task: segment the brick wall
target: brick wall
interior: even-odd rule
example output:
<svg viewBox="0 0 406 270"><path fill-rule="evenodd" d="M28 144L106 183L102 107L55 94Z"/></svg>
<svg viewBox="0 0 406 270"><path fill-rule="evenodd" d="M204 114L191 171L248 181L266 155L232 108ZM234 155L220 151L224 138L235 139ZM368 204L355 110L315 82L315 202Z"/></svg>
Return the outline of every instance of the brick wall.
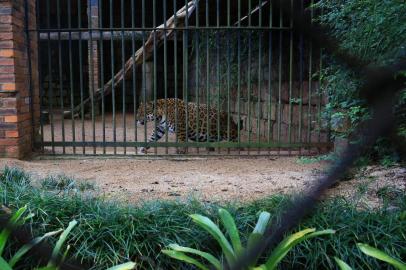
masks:
<svg viewBox="0 0 406 270"><path fill-rule="evenodd" d="M0 157L23 158L32 152L33 132L38 130L38 126L36 123L32 128L32 122L30 83L28 59L27 40L25 33L25 0L0 0ZM33 74L31 83L33 94L32 107L35 113L35 119L39 119L39 97L37 77L37 48L36 35L31 33L30 38L31 45L30 56L33 69ZM29 25L30 29L35 29L35 0L28 0L29 20Z"/></svg>

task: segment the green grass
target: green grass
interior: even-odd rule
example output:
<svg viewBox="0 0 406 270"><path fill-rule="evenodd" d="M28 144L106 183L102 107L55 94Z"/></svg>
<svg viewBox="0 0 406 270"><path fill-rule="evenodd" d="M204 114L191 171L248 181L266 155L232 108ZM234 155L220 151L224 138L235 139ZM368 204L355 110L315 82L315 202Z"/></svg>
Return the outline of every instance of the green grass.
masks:
<svg viewBox="0 0 406 270"><path fill-rule="evenodd" d="M43 189L50 190L69 192L70 191L81 191L81 192L89 190L95 190L94 184L89 182L85 182L85 181L78 182L70 177L63 175L59 175L55 176L50 176L46 178L41 180L41 186Z"/></svg>
<svg viewBox="0 0 406 270"><path fill-rule="evenodd" d="M191 269L162 254L160 250L172 243L204 250L217 255L221 252L210 236L193 223L187 215L196 213L207 216L218 224L217 211L220 205L206 204L192 199L184 202L176 201L158 201L135 205L113 202L91 196L86 193L56 193L39 188L31 187L29 175L17 169L6 168L0 175L0 202L14 210L28 203L30 211L35 214L34 221L31 225L36 236L63 227L75 218L79 223L67 241L72 247L72 254L87 264L96 265L91 269L101 269L130 260L139 263L139 269ZM338 230L334 236L318 239L303 243L294 248L281 263L281 269L334 269L335 265L333 255L340 258L356 269L390 269L385 264L381 264L374 259L362 255L355 244L361 242L374 246L397 258L406 258L406 214L406 193L401 193L393 203L397 206L393 211L382 209L375 211L359 210L342 199L326 202L319 206L314 215L303 222L295 231L305 228L330 229ZM221 206L227 209L235 218L238 229L242 232L242 239L251 232L261 210L269 211L274 217L291 202L288 196L274 196L243 205L230 204Z"/></svg>

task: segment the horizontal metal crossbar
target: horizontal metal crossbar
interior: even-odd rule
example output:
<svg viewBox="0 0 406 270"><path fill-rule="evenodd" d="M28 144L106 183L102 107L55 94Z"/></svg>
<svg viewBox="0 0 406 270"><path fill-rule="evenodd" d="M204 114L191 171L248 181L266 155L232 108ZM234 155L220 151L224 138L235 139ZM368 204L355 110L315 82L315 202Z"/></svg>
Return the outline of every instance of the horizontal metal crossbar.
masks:
<svg viewBox="0 0 406 270"><path fill-rule="evenodd" d="M54 32L44 31L40 31L40 40L52 40L56 41L61 40L92 40L90 39L97 40L119 40L123 39L128 40L142 40L144 34L149 34L149 32L145 33L138 31L110 31L92 30L92 32L68 31L60 31Z"/></svg>
<svg viewBox="0 0 406 270"><path fill-rule="evenodd" d="M188 26L179 27L179 26L171 28L165 27L146 27L148 26L142 27L125 27L121 28L117 27L105 28L47 28L31 29L28 31L33 32L45 33L52 32L85 32L108 31L124 31L131 32L136 31L134 32L141 31L163 31L180 30L178 31L188 30L192 31L193 30L242 30L240 31L249 30L292 30L292 27L279 27L271 26L273 27L259 26L199 26L195 26L192 25Z"/></svg>
<svg viewBox="0 0 406 270"><path fill-rule="evenodd" d="M243 142L239 143L231 142L166 142L127 142L119 141L111 142L113 141L100 142L96 141L96 142L89 141L83 142L67 142L69 141L61 142L47 142L45 141L40 144L36 145L39 146L70 147L139 147L196 147L200 148L202 147L225 148L284 148L288 149L303 148L331 148L333 144L329 143L279 143L275 142L271 143L261 142L258 143L254 142Z"/></svg>

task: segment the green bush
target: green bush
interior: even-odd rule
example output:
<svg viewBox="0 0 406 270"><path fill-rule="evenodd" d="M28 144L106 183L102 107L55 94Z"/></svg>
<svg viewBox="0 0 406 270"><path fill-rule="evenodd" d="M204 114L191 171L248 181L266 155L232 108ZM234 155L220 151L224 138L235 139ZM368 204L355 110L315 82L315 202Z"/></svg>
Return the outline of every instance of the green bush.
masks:
<svg viewBox="0 0 406 270"><path fill-rule="evenodd" d="M16 209L28 205L30 213L36 214L30 225L35 235L42 235L47 232L57 230L75 219L79 223L71 233L66 245L71 245L71 255L87 264L94 265L93 269L102 269L128 261L137 262L137 269L187 269L180 263L173 260L161 253L161 249L175 242L180 245L206 251L219 258L222 252L207 232L203 231L191 221L188 215L198 213L208 217L216 223L220 223L217 214L219 206L215 204L207 204L192 200L186 202L176 201L157 201L134 205L106 201L102 199L76 193L71 194L67 193L57 194L31 186L28 175L17 169L6 169L0 173L0 199L2 204L12 209ZM406 241L404 230L406 226L406 193L396 195L396 210L379 209L375 211L361 210L341 199L325 202L318 206L315 213L294 230L298 231L307 228L331 228L337 231L334 237L324 238L302 243L293 248L281 262L281 269L332 269L335 265L331 258L337 256L358 269L389 269L388 266L361 254L354 246L357 242L369 243L397 258L406 258L406 250L401 248ZM288 196L274 196L245 204L229 204L221 205L234 217L237 228L241 233L242 241L246 241L255 226L259 211L269 211L274 218L291 203Z"/></svg>
<svg viewBox="0 0 406 270"><path fill-rule="evenodd" d="M346 50L373 65L386 65L406 56L406 2L402 0L321 0L314 6L324 10L317 19L320 23L330 26L331 34L339 40L341 49ZM349 120L352 125L344 132L333 132L334 136L348 137L361 123L368 119L370 113L367 109L365 102L359 95L358 89L362 82L361 78L362 74L355 73L344 65L338 64L334 58L326 57L325 69L321 71L323 90L329 98L324 114L327 119L331 119L332 130L339 128L345 120ZM398 113L398 136L405 138L406 113ZM399 111L404 104L406 99L401 98L406 94L400 94L395 111ZM372 155L376 155L375 149L371 149ZM386 145L378 145L382 148L388 147ZM379 155L378 160L386 156Z"/></svg>
<svg viewBox="0 0 406 270"><path fill-rule="evenodd" d="M0 233L0 269L5 270L13 270L18 263L24 259L31 261L31 266L26 265L25 267L29 267L38 270L58 270L67 257L70 246L65 247L64 243L66 242L68 236L77 224L76 220L71 221L65 230L61 229L51 232L45 233L43 236L35 238L21 247L12 255L11 254L8 262L4 254L8 247L7 244L13 229L17 229L34 216L33 214L26 214L27 210L27 205L18 209L10 218L8 224ZM33 262L37 261L29 257L29 252L43 241L59 234L61 234L55 245L50 256L50 258L46 266L41 267ZM134 269L135 263L130 262L116 266L106 270L129 270Z"/></svg>
<svg viewBox="0 0 406 270"><path fill-rule="evenodd" d="M196 214L190 216L194 222L209 233L217 242L221 248L223 262L215 258L212 254L195 249L181 246L174 244L169 245L169 249L163 250L163 253L173 258L193 265L202 270L207 270L211 268L205 265L199 260L194 257L200 257L211 264L216 270L228 269L235 265L241 255L248 250L252 249L258 241L262 240L269 223L271 217L270 213L264 211L259 214L258 221L253 231L249 234L246 247L242 246L241 238L234 220L230 213L226 210L220 208L218 212L221 222L226 231L230 241L227 238L216 224L210 218ZM320 236L336 233L332 230L317 231L313 228L303 230L286 237L267 257L262 265L256 266L260 256L250 264L249 270L275 270L280 262L293 247L306 240ZM195 255L192 257L188 254Z"/></svg>

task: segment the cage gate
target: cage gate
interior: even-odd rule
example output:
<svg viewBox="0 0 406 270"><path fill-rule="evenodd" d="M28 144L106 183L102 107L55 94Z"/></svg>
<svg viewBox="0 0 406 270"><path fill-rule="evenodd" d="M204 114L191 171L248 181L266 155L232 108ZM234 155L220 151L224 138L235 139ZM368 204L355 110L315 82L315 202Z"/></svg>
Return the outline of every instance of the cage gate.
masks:
<svg viewBox="0 0 406 270"><path fill-rule="evenodd" d="M293 32L293 19L272 7L271 1L261 0L201 0L189 1L171 0L165 1L125 0L37 0L37 29L33 30L39 39L38 43L41 114L36 145L42 153L56 155L123 155L164 156L179 155L216 156L228 155L313 154L325 150L330 146L328 120L322 113L327 99L320 89L321 79L319 71L322 67L322 51ZM304 9L308 6L294 6L291 0L291 9Z"/></svg>

